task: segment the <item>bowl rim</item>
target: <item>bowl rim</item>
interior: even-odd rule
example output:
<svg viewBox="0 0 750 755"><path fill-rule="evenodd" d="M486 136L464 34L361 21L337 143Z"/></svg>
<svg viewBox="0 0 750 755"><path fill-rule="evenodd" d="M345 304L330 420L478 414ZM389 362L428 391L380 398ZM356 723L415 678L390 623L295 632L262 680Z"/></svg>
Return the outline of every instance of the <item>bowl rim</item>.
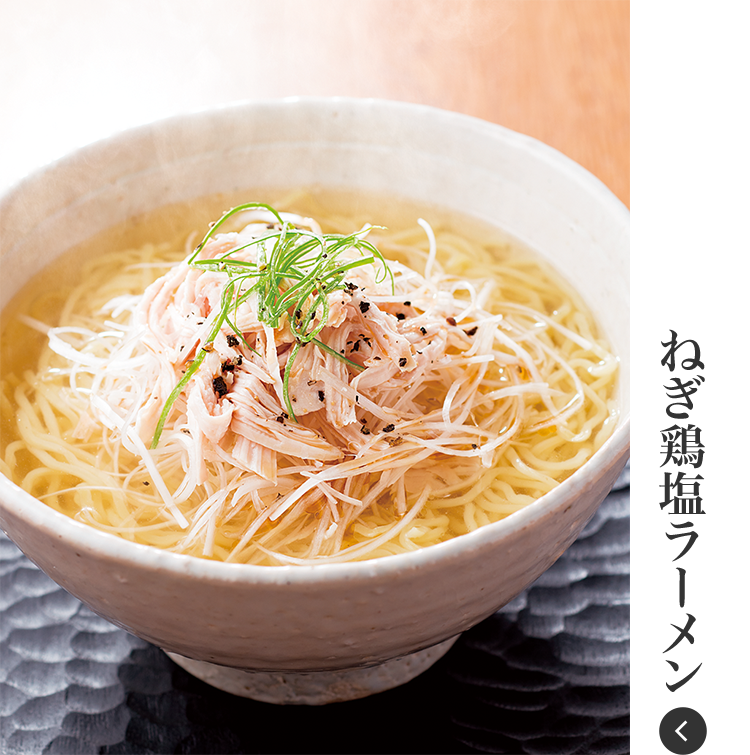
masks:
<svg viewBox="0 0 750 755"><path fill-rule="evenodd" d="M460 558L468 552L499 544L506 535L533 525L537 521L552 514L568 500L581 492L593 480L629 454L630 414L623 411L611 436L584 465L551 491L512 515L460 536L413 551L374 559L327 564L265 566L222 562L168 551L130 541L75 520L51 508L0 473L0 505L19 518L50 536L73 543L81 549L110 561L134 563L141 568L210 580L214 582L258 584L326 583L388 576L407 571L415 571ZM291 96L283 98L241 101L187 111L118 131L82 146L30 172L3 190L0 199L0 215L15 196L51 174L102 150L108 150L122 142L182 123L221 118L226 113L300 107L323 109L336 107L389 109L401 115L420 114L453 122L458 126L496 138L552 166L561 174L587 188L629 229L629 210L601 180L558 150L532 137L476 117L427 105L376 98Z"/></svg>

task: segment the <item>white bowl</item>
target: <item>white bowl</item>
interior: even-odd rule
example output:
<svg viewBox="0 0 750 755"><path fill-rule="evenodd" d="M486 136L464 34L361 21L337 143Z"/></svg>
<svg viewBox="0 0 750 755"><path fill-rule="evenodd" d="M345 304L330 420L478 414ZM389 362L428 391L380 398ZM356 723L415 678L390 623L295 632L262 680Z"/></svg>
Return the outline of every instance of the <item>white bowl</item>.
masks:
<svg viewBox="0 0 750 755"><path fill-rule="evenodd" d="M318 703L361 696L404 682L438 658L456 637L517 595L551 565L574 540L612 486L627 459L629 438L629 218L627 210L601 182L558 152L534 140L480 120L427 107L393 102L332 98L259 102L177 117L114 136L83 149L22 181L0 201L0 307L43 265L73 245L129 217L172 202L255 186L317 185L399 195L448 207L497 225L546 257L583 294L620 358L621 417L613 435L591 460L553 491L516 514L464 536L416 552L364 562L318 566L265 567L220 563L171 553L125 541L64 517L0 476L0 525L29 557L62 586L108 620L165 649L193 673L229 691L270 701Z"/></svg>

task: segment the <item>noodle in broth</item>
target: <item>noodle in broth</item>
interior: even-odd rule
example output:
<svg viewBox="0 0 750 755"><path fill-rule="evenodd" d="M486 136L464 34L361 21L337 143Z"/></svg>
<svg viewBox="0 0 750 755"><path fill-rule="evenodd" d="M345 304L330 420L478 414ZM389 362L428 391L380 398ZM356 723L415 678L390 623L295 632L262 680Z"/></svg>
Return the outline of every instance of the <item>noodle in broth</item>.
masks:
<svg viewBox="0 0 750 755"><path fill-rule="evenodd" d="M70 517L135 542L202 557L255 564L324 563L380 557L429 546L502 519L544 495L584 464L612 433L618 416L615 395L617 364L580 297L545 264L517 244L481 241L467 218L440 216L439 223L403 224L361 233L390 261L395 289L375 263L348 272L349 288L328 296L332 313L347 310L350 322L324 327L319 334L329 352L311 342L298 349L288 382L284 378L295 342L284 319L278 329L241 330L242 344L224 323L215 344L226 352L220 360L211 343L202 358L214 361L207 422L214 420L235 394L230 428L213 447L185 412L199 389L188 387L175 400L160 439L153 429L165 403L138 420L160 373L151 371L149 381L135 377L152 356L136 320L149 317L142 292L185 260L197 238L145 244L88 258L71 290L39 296L11 323L12 306L5 315L3 340L16 340L15 358L5 353L0 395L2 414L2 471L25 490ZM361 216L321 209L320 199L297 195L278 202L275 207L302 213L293 223L313 234L302 217L309 211L327 233L350 235L364 228ZM196 341L178 361L163 399L196 359L218 305L197 315ZM262 417L248 430L238 423L239 387L245 379L260 398L248 411ZM35 330L50 336L33 363L19 364L18 338L32 339ZM281 233L274 217L249 213L243 219L269 233ZM266 447L258 448L253 433L268 434ZM290 453L306 443L311 452Z"/></svg>

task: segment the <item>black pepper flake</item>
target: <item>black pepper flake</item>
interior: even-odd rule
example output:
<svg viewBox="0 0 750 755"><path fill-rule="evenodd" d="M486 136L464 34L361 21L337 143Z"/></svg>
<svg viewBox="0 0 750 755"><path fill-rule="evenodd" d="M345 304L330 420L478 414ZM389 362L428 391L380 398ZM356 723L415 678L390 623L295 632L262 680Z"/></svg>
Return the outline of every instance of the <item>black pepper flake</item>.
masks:
<svg viewBox="0 0 750 755"><path fill-rule="evenodd" d="M354 284L349 282L345 282L345 286L348 291L353 291L358 289L358 286Z"/></svg>
<svg viewBox="0 0 750 755"><path fill-rule="evenodd" d="M228 388L222 376L218 376L213 379L213 384L212 382L214 392L220 397L222 397L228 393Z"/></svg>
<svg viewBox="0 0 750 755"><path fill-rule="evenodd" d="M447 317L449 318L446 318L446 321L449 325L454 326L457 324L455 318L451 317Z"/></svg>
<svg viewBox="0 0 750 755"><path fill-rule="evenodd" d="M355 342L351 348L351 351L354 352L358 352L359 350L360 342L359 340Z"/></svg>
<svg viewBox="0 0 750 755"><path fill-rule="evenodd" d="M471 337L475 335L478 329L478 327L476 326L470 329L471 330L466 331L466 335Z"/></svg>
<svg viewBox="0 0 750 755"><path fill-rule="evenodd" d="M323 390L319 390L318 393L318 395L319 401L323 402L325 399L325 395Z"/></svg>
<svg viewBox="0 0 750 755"><path fill-rule="evenodd" d="M411 301L405 301L404 304L406 306L411 306Z"/></svg>
<svg viewBox="0 0 750 755"><path fill-rule="evenodd" d="M389 424L382 428L382 432L385 433L389 433L394 431L395 429L395 425L393 424Z"/></svg>
<svg viewBox="0 0 750 755"><path fill-rule="evenodd" d="M405 367L407 363L407 358L403 357L399 359L399 366L401 367Z"/></svg>
<svg viewBox="0 0 750 755"><path fill-rule="evenodd" d="M373 359L379 361L381 361L381 358L378 356L374 356Z"/></svg>
<svg viewBox="0 0 750 755"><path fill-rule="evenodd" d="M406 314L400 312L396 314L396 318L400 321L402 321L406 319Z"/></svg>
<svg viewBox="0 0 750 755"><path fill-rule="evenodd" d="M477 444L473 443L471 445L472 449L476 449L478 448Z"/></svg>
<svg viewBox="0 0 750 755"><path fill-rule="evenodd" d="M231 334L227 336L227 342L228 346L233 347L237 347L239 344L239 340L235 335Z"/></svg>
<svg viewBox="0 0 750 755"><path fill-rule="evenodd" d="M424 335L426 335L427 332L425 328L424 327L420 327L420 332Z"/></svg>
<svg viewBox="0 0 750 755"><path fill-rule="evenodd" d="M151 483L147 481L143 481L143 485L145 486L149 486L150 484Z"/></svg>
<svg viewBox="0 0 750 755"><path fill-rule="evenodd" d="M222 372L233 372L237 367L242 365L243 359L241 355L237 355L237 356L231 359L225 360L222 364Z"/></svg>
<svg viewBox="0 0 750 755"><path fill-rule="evenodd" d="M295 316L297 319L301 319L302 315L302 311L299 309L298 308L295 312Z"/></svg>
<svg viewBox="0 0 750 755"><path fill-rule="evenodd" d="M372 433L371 432L367 427L363 426L360 428L360 432L364 435L368 435Z"/></svg>
<svg viewBox="0 0 750 755"><path fill-rule="evenodd" d="M360 312L364 314L368 311L370 307L370 303L362 301L359 305Z"/></svg>
<svg viewBox="0 0 750 755"><path fill-rule="evenodd" d="M397 446L402 444L404 441L403 437L399 436L398 436L394 438L387 438L385 439L391 447Z"/></svg>

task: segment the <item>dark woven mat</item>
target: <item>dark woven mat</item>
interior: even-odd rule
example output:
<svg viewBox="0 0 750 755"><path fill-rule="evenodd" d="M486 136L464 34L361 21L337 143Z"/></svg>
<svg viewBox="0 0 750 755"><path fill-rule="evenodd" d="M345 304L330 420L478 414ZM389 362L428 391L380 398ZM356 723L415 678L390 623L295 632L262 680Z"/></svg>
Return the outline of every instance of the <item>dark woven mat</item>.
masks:
<svg viewBox="0 0 750 755"><path fill-rule="evenodd" d="M101 753L418 753L492 752L538 755L619 755L629 752L629 478L627 472L573 546L549 571L513 602L463 636L443 659L411 683L366 699L317 708L274 706L227 695L197 680L171 662L162 652L94 615L32 565L0 532L0 754L14 755Z"/></svg>

